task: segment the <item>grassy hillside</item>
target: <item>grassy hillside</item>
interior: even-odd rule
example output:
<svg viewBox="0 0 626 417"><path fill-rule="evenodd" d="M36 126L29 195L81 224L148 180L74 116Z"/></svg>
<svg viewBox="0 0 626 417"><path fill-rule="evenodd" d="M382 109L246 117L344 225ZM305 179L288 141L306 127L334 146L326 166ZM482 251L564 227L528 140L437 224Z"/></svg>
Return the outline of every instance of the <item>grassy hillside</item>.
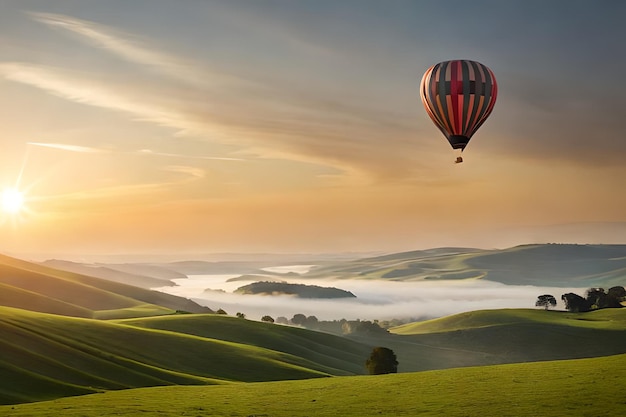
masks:
<svg viewBox="0 0 626 417"><path fill-rule="evenodd" d="M569 312L533 309L500 309L496 310L484 310L467 312L422 322L411 323L390 329L395 334L409 335L444 332L520 324L532 324L573 327L590 328L602 330L626 331L626 310L618 309L604 309L582 313L573 313Z"/></svg>
<svg viewBox="0 0 626 417"><path fill-rule="evenodd" d="M598 245L543 244L539 245L526 245L500 250L485 250L456 248L422 251L407 252L341 262L314 268L305 277L318 278L327 277L348 279L353 278L400 280L404 281L425 280L485 279L512 285L527 285L573 287L609 287L617 285L626 286L626 245Z"/></svg>
<svg viewBox="0 0 626 417"><path fill-rule="evenodd" d="M348 339L325 333L315 332L300 328L257 322L219 315L184 315L180 316L156 317L124 320L117 321L118 323L152 329L164 330L255 346L287 353L335 368L357 374L364 373L364 362L371 351L371 347Z"/></svg>
<svg viewBox="0 0 626 417"><path fill-rule="evenodd" d="M139 315L151 315L170 314L178 310L209 313L210 309L201 306L187 299L111 281L59 270L9 257L0 254L0 305L42 312L80 317L114 318L131 317Z"/></svg>
<svg viewBox="0 0 626 417"><path fill-rule="evenodd" d="M592 357L618 354L626 352L626 309L608 309L584 313L573 313L527 309L505 309L468 312L429 321L409 324L390 329L393 335L380 343L395 350L400 363L399 371L403 372L454 367ZM358 339L366 343L369 339Z"/></svg>
<svg viewBox="0 0 626 417"><path fill-rule="evenodd" d="M623 398L626 375L626 355L615 356L590 359L456 369L406 374L348 377L204 387L165 387L129 390L62 399L51 402L0 407L0 414L9 417L32 417L58 415L68 417L147 416L269 416L276 417L311 416L328 417L411 416L551 416L626 416L626 402Z"/></svg>
<svg viewBox="0 0 626 417"><path fill-rule="evenodd" d="M125 271L124 269L141 271L141 264L132 269L130 264L126 269L123 265L102 266L95 264L84 264L60 260L48 260L39 264L52 268L89 276L127 284L147 289L155 288L175 285L170 279L177 278L185 278L185 275L173 272L169 273L172 278L164 278L156 277L139 273ZM158 276L165 275L162 269L150 268L145 267L145 272Z"/></svg>
<svg viewBox="0 0 626 417"><path fill-rule="evenodd" d="M248 335L246 344L172 331L144 328L119 323L39 313L0 306L0 353L0 371L12 378L0 378L0 403L6 404L39 400L102 390L177 384L212 384L238 381L245 382L311 378L331 375L346 375L355 373L354 361L362 362L368 349L339 337L280 326L270 326L230 317L231 328L240 331L257 326L261 329ZM182 327L211 322L210 318L180 315L171 317L170 325L178 319L183 320ZM281 351L264 348L272 338ZM227 322L215 326L229 328ZM263 331L272 335L267 339ZM290 350L297 354L285 353ZM214 316L221 320L226 318Z"/></svg>

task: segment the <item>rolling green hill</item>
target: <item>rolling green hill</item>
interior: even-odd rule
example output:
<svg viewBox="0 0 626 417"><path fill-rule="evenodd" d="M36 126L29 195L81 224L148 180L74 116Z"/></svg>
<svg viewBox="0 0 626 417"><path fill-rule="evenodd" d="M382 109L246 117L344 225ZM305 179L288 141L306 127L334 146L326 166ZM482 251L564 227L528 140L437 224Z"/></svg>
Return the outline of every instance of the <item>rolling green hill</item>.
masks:
<svg viewBox="0 0 626 417"><path fill-rule="evenodd" d="M115 322L69 317L33 312L0 306L0 352L0 370L11 378L0 378L0 403L6 404L41 400L102 390L174 384L207 384L295 379L360 373L355 364L363 361L369 348L339 337L281 326L277 326L214 315L178 315L164 321L174 327L191 328L206 324L208 328L213 318L220 322L213 326L223 333L253 330L240 343L211 337L210 332L203 336L194 335L190 332L153 329ZM179 319L183 320L180 325L174 323ZM277 348L272 350L263 345Z"/></svg>
<svg viewBox="0 0 626 417"><path fill-rule="evenodd" d="M608 309L585 313L571 313L525 309L478 311L397 327L388 335L353 336L349 339L318 332L212 314L172 314L177 310L211 312L189 300L120 283L55 269L0 255L0 307L0 389L0 403L13 404L129 388L180 385L242 385L240 396L250 396L256 386L261 393L266 385L256 382L364 374L364 362L373 346L385 346L394 350L400 363L399 372L407 372L513 363L607 356L626 352L626 309ZM496 271L514 270L533 258L537 270L548 271L560 262L565 265L576 256L592 265L578 270L585 274L580 282L589 283L601 276L619 277L622 247L566 245L534 245L501 251L450 249L398 254L315 268L309 275L340 276L346 278L418 279L483 278ZM324 383L310 381L301 383L311 389L324 390ZM369 377L352 379L354 389L363 381L386 381ZM122 394L106 393L93 398L125 398ZM330 378L329 387L339 387L344 378ZM211 393L229 387L207 387Z"/></svg>
<svg viewBox="0 0 626 417"><path fill-rule="evenodd" d="M385 341L385 346L394 349L400 362L399 371L404 372L455 367L580 358L613 355L626 352L626 309L607 309L583 313L574 313L528 309L505 309L468 312L423 322L413 323L389 329L394 334ZM367 344L367 339L356 339Z"/></svg>
<svg viewBox="0 0 626 417"><path fill-rule="evenodd" d="M517 324L533 324L551 326L559 326L579 328L589 328L601 330L626 331L626 311L621 309L604 309L581 313L533 309L499 309L497 310L483 310L467 312L421 322L415 322L393 328L390 330L396 334L408 335L449 332L461 330L468 330L482 328L493 328L499 326L507 326Z"/></svg>
<svg viewBox="0 0 626 417"><path fill-rule="evenodd" d="M525 285L571 287L606 287L626 285L626 245L536 244L538 245L525 245L499 250L487 250L456 248L398 253L383 256L346 261L318 267L311 270L305 277L316 278L328 277L343 279L382 279L408 281L417 280L438 280L483 279L511 285Z"/></svg>
<svg viewBox="0 0 626 417"><path fill-rule="evenodd" d="M601 358L456 369L416 373L373 376L361 376L202 387L165 387L125 390L38 403L0 407L0 414L9 417L33 417L59 415L66 417L151 416L165 417L186 415L197 416L263 416L282 417L305 416L333 417L406 416L492 416L496 417L513 416L626 416L626 402L624 398L624 382L626 378L626 354Z"/></svg>
<svg viewBox="0 0 626 417"><path fill-rule="evenodd" d="M152 329L164 330L255 346L291 354L297 356L341 370L356 374L364 373L364 362L371 351L371 347L345 338L325 333L315 332L301 328L257 322L219 315L182 315L119 320L118 323Z"/></svg>
<svg viewBox="0 0 626 417"><path fill-rule="evenodd" d="M0 305L42 312L79 317L108 318L118 318L170 314L178 310L200 313L211 313L210 309L183 298L107 280L59 270L13 258L0 255Z"/></svg>

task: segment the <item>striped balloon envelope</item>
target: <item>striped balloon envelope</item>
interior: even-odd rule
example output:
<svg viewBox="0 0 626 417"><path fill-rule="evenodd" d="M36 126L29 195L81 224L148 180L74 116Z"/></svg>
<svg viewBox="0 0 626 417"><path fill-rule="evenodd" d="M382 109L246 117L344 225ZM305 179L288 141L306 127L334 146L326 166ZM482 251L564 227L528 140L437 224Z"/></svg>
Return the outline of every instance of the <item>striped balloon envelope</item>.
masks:
<svg viewBox="0 0 626 417"><path fill-rule="evenodd" d="M495 104L498 89L496 79L492 71L484 65L475 61L467 60L452 60L439 63L429 68L422 77L420 88L421 99L430 118L446 137L453 149L464 150L471 138L492 112ZM460 155L455 162L462 162Z"/></svg>

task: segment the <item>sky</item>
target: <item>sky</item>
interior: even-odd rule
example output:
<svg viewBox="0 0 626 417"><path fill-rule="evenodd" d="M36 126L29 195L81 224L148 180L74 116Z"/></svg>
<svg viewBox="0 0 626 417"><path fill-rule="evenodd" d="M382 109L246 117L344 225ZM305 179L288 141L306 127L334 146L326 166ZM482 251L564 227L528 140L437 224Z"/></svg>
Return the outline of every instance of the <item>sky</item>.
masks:
<svg viewBox="0 0 626 417"><path fill-rule="evenodd" d="M625 3L621 1L556 1L278 0L108 0L0 0L0 189L15 188L24 194L24 206L17 213L0 212L0 253L150 253L279 252L283 253L388 252L451 246L494 248L541 242L626 243L625 138L622 127L626 109ZM496 75L499 88L495 110L465 149L463 164L453 164L455 153L425 113L418 93L422 74L433 64L450 59L472 59L487 65Z"/></svg>

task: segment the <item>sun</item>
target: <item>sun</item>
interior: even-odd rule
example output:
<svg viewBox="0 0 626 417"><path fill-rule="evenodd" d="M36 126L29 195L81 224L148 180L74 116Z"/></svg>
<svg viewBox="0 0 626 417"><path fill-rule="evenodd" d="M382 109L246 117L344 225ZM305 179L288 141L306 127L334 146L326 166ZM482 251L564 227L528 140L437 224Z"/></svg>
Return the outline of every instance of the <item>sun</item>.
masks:
<svg viewBox="0 0 626 417"><path fill-rule="evenodd" d="M2 193L1 207L4 212L12 214L17 214L22 210L24 203L24 196L22 192L15 188L6 188Z"/></svg>

